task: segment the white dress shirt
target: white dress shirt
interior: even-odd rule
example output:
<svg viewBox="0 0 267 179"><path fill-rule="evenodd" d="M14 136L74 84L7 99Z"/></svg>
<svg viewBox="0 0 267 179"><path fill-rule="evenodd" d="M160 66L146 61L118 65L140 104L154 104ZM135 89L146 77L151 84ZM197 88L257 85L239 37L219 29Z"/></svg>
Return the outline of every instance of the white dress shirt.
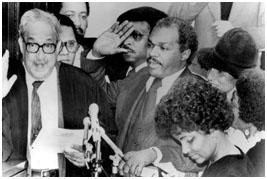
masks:
<svg viewBox="0 0 267 179"><path fill-rule="evenodd" d="M56 68L54 68L51 74L40 86L37 91L40 100L41 112L42 128L40 132L41 133L44 129L49 132L49 130L56 128L58 128L58 84L57 73ZM46 169L50 167L48 162L53 160L53 161L57 160L57 155L49 156L42 154L43 153L38 154L38 151L34 151L34 155L32 155L33 149L32 145L31 147L30 145L31 127L31 104L32 92L33 88L32 83L35 81L39 81L31 77L25 69L26 73L26 80L28 91L28 145L30 154L31 164L31 168L34 169L40 169L41 165L43 167L41 169ZM40 163L35 160L40 160L41 157L42 159L42 163L40 166ZM52 169L56 168L57 167L58 169L58 166L53 166ZM38 158L35 157L38 156ZM35 165L38 164L37 166Z"/></svg>
<svg viewBox="0 0 267 179"><path fill-rule="evenodd" d="M185 66L184 68L177 72L173 74L162 79L162 86L157 89L157 97L156 104L158 104L160 100L163 96L167 94L174 82L181 74L185 69ZM148 80L146 84L146 92L148 92L155 78L151 76Z"/></svg>

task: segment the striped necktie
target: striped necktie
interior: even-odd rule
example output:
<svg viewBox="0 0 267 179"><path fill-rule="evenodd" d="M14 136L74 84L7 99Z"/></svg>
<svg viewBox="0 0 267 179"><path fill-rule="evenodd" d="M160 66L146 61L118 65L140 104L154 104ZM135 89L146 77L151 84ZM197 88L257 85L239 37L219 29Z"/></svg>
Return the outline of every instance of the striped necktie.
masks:
<svg viewBox="0 0 267 179"><path fill-rule="evenodd" d="M32 83L33 87L32 95L31 110L31 135L30 144L32 144L38 135L42 127L41 116L40 100L38 95L37 90L42 83L44 81L36 81Z"/></svg>

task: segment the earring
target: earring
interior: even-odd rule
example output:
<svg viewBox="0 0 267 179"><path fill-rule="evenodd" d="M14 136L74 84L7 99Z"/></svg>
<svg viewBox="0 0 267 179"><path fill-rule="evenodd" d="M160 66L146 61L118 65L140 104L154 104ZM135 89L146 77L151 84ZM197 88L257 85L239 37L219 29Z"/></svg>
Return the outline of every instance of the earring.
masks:
<svg viewBox="0 0 267 179"><path fill-rule="evenodd" d="M250 133L249 129L246 129L244 132L245 136L248 137Z"/></svg>

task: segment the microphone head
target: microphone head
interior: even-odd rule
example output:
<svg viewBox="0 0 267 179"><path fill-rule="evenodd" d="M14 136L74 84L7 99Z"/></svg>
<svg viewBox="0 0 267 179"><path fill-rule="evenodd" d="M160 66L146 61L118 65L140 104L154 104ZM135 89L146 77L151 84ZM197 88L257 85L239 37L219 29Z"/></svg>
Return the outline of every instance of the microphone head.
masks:
<svg viewBox="0 0 267 179"><path fill-rule="evenodd" d="M85 117L83 120L83 124L84 126L92 124L91 123L89 117Z"/></svg>
<svg viewBox="0 0 267 179"><path fill-rule="evenodd" d="M92 103L89 107L89 114L91 118L93 117L97 117L98 111L99 113L99 108L97 104L96 103Z"/></svg>

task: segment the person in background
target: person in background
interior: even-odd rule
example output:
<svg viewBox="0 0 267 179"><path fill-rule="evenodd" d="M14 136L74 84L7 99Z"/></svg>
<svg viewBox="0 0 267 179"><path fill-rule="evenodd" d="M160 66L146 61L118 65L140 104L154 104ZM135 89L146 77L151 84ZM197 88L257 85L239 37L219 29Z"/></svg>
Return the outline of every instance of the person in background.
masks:
<svg viewBox="0 0 267 179"><path fill-rule="evenodd" d="M214 86L227 93L228 100L231 101L234 96L232 95L234 94L236 81L243 70L256 67L257 63L258 52L256 47L256 43L250 34L246 31L240 28L234 28L225 33L217 43L214 47L208 48L203 48L198 51L197 55L198 61L201 67L208 71L208 75L207 78Z"/></svg>
<svg viewBox="0 0 267 179"><path fill-rule="evenodd" d="M257 58L258 54L255 42L250 34L244 30L240 28L234 28L225 33L222 37L218 42L215 47L211 48L206 48L200 49L197 55L198 57L198 61L201 67L208 71L208 79L210 83L214 86L218 88L222 91L227 93L227 98L232 105L234 110L236 103L234 102L236 97L236 82L242 72L246 69L252 68L256 68L257 64ZM248 143L243 133L231 127L228 131L229 138L233 143L241 148L246 153L250 146Z"/></svg>
<svg viewBox="0 0 267 179"><path fill-rule="evenodd" d="M110 104L106 100L105 94L100 87L88 74L81 70L72 66L57 61L57 57L61 44L59 40L60 26L56 17L48 13L38 9L33 9L24 13L20 21L18 42L22 56L22 61L10 60L8 64L8 55L5 55L3 59L2 83L4 91L2 94L2 160L4 162L13 162L19 160L27 160L29 164L28 173L31 176L85 176L89 175L89 171L84 168L78 168L63 158L59 158L55 155L44 155L41 151L36 151L38 155L32 156L34 150L33 143L41 130L48 132L56 128L77 129L84 129L83 118L88 115L88 106L93 103L98 103L100 110L99 121L108 133L109 129L116 126L112 122L113 115ZM54 166L50 165L51 161L60 161ZM41 158L42 162L37 163Z"/></svg>
<svg viewBox="0 0 267 179"><path fill-rule="evenodd" d="M242 28L248 32L252 36L256 43L256 48L260 51L265 50L265 7L263 2L173 2L170 6L168 11L168 15L176 17L193 22L198 37L199 43L199 49L213 47L223 35L224 33L233 28ZM206 77L207 73L205 70L201 69L198 63L197 59L194 59L190 68L195 72L199 73ZM258 66L261 63L257 62Z"/></svg>
<svg viewBox="0 0 267 179"><path fill-rule="evenodd" d="M70 18L73 22L75 26L76 31L78 35L77 41L83 48L86 52L84 52L80 55L83 55L78 59L77 60L78 56L76 57L75 61L80 61L80 67L86 72L87 72L91 69L86 60L87 53L91 50L96 38L86 38L85 35L88 24L88 20L90 13L90 7L89 2L50 2L52 3L48 3L48 11L55 14L61 14L66 16ZM110 57L105 60L106 71L105 75L108 82L112 81L116 81L120 79L124 79L126 76L127 70L129 66L123 59L124 58ZM81 53L80 49L77 53Z"/></svg>
<svg viewBox="0 0 267 179"><path fill-rule="evenodd" d="M172 137L181 143L183 154L198 164L206 163L207 166L202 175L202 177L249 177L254 176L254 168L248 157L244 154L242 150L231 143L224 132L226 130L230 127L234 119L232 108L226 97L226 94L217 89L207 82L190 77L180 79L178 83L171 89L173 89L170 93L163 97L161 101L157 107L155 119L158 133L162 136Z"/></svg>
<svg viewBox="0 0 267 179"><path fill-rule="evenodd" d="M237 108L234 110L236 115L235 119L232 125L233 127L242 131L245 135L249 142L252 147L248 150L247 154L254 166L256 171L255 173L257 177L265 177L265 74L263 70L257 69L247 69L242 72L238 79L236 83L236 104Z"/></svg>
<svg viewBox="0 0 267 179"><path fill-rule="evenodd" d="M69 18L63 15L60 14L56 15L56 16L61 26L60 38L61 44L57 60L67 64L77 66L75 67L80 67L80 63L75 61L75 60L76 55L79 56L80 56L80 53L76 53L80 47L80 45L77 41L77 35L74 24L73 23ZM80 59L81 58L77 57L76 60Z"/></svg>

